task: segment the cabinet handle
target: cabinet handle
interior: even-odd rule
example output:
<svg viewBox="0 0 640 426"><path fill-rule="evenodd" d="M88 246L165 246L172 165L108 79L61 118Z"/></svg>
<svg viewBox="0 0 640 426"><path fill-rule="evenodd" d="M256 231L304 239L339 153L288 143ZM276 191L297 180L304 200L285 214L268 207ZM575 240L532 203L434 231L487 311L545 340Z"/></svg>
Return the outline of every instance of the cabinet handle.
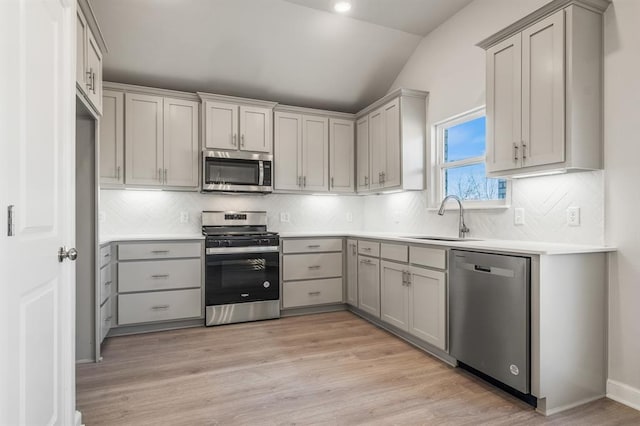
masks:
<svg viewBox="0 0 640 426"><path fill-rule="evenodd" d="M362 250L365 251L369 252L373 249L370 247L363 247Z"/></svg>
<svg viewBox="0 0 640 426"><path fill-rule="evenodd" d="M171 306L167 304L165 305L156 305L151 307L152 310L166 310Z"/></svg>
<svg viewBox="0 0 640 426"><path fill-rule="evenodd" d="M308 269L313 270L315 270L320 269L321 265L311 265L313 266L308 266Z"/></svg>
<svg viewBox="0 0 640 426"><path fill-rule="evenodd" d="M237 134L234 133L232 137L232 146L237 146Z"/></svg>
<svg viewBox="0 0 640 426"><path fill-rule="evenodd" d="M164 171L164 183L167 184L168 182L168 169L165 168Z"/></svg>
<svg viewBox="0 0 640 426"><path fill-rule="evenodd" d="M308 295L312 296L316 295L320 295L322 293L319 291L315 291L311 292L308 292Z"/></svg>
<svg viewBox="0 0 640 426"><path fill-rule="evenodd" d="M407 271L406 274L406 284L407 286L411 286L411 273Z"/></svg>
<svg viewBox="0 0 640 426"><path fill-rule="evenodd" d="M386 174L385 172L381 172L381 175L382 179L380 183L384 183L386 180Z"/></svg>
<svg viewBox="0 0 640 426"><path fill-rule="evenodd" d="M352 244L352 254L355 255L356 255L356 244Z"/></svg>
<svg viewBox="0 0 640 426"><path fill-rule="evenodd" d="M103 257L106 257L104 258L109 257L112 255L110 253L106 253Z"/></svg>
<svg viewBox="0 0 640 426"><path fill-rule="evenodd" d="M105 318L105 322L109 322L112 318L112 315L109 316Z"/></svg>
<svg viewBox="0 0 640 426"><path fill-rule="evenodd" d="M110 280L105 282L105 286L110 286L112 283L112 281Z"/></svg>
<svg viewBox="0 0 640 426"><path fill-rule="evenodd" d="M91 89L94 95L96 94L95 85L95 72L93 72L92 75L92 80L91 78L92 83L91 85Z"/></svg>
<svg viewBox="0 0 640 426"><path fill-rule="evenodd" d="M92 80L93 72L91 67L86 73L87 77L87 82L85 83L89 90L91 90L92 86Z"/></svg>
<svg viewBox="0 0 640 426"><path fill-rule="evenodd" d="M158 180L159 180L161 184L162 182L163 175L162 173L162 169L160 168L158 168Z"/></svg>
<svg viewBox="0 0 640 426"><path fill-rule="evenodd" d="M318 244L315 244L311 245L306 246L311 249L314 248L320 248L320 245Z"/></svg>
<svg viewBox="0 0 640 426"><path fill-rule="evenodd" d="M364 179L365 179L364 185L367 186L369 185L369 177L367 176L366 175Z"/></svg>
<svg viewBox="0 0 640 426"><path fill-rule="evenodd" d="M120 180L121 166L118 166L116 170L116 179L119 181Z"/></svg>
<svg viewBox="0 0 640 426"><path fill-rule="evenodd" d="M302 177L300 176L298 176L297 182L299 187L303 186L302 185Z"/></svg>
<svg viewBox="0 0 640 426"><path fill-rule="evenodd" d="M303 176L303 187L306 187L306 176Z"/></svg>
<svg viewBox="0 0 640 426"><path fill-rule="evenodd" d="M334 177L332 176L330 180L330 187L333 188L334 186Z"/></svg>
<svg viewBox="0 0 640 426"><path fill-rule="evenodd" d="M517 162L519 158L518 155L518 151L519 147L517 143L515 141L513 144L514 157L514 161L516 161Z"/></svg>
<svg viewBox="0 0 640 426"><path fill-rule="evenodd" d="M150 277L156 279L163 278L167 278L171 275L167 274L159 274L155 275L153 275Z"/></svg>
<svg viewBox="0 0 640 426"><path fill-rule="evenodd" d="M360 263L369 264L373 263L370 261L372 260L366 259L362 259L361 258Z"/></svg>
<svg viewBox="0 0 640 426"><path fill-rule="evenodd" d="M526 160L527 156L526 152L527 148L527 144L523 141L522 142L522 157L523 163Z"/></svg>
<svg viewBox="0 0 640 426"><path fill-rule="evenodd" d="M150 252L153 254L158 254L165 253L169 253L169 250L154 250Z"/></svg>
<svg viewBox="0 0 640 426"><path fill-rule="evenodd" d="M245 147L245 136L243 133L241 136L241 147Z"/></svg>

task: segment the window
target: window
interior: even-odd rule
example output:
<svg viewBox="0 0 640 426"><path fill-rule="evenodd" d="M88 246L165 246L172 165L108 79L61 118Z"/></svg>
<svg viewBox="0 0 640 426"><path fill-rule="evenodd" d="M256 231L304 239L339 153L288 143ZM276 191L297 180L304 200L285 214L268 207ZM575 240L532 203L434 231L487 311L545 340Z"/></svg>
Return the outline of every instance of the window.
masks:
<svg viewBox="0 0 640 426"><path fill-rule="evenodd" d="M485 168L485 134L486 124L485 109L481 108L450 119L436 125L435 129L436 143L437 148L434 180L438 189L435 202L437 205L445 196L455 195L466 201L465 207L479 207L502 206L506 204L508 192L507 180L487 178Z"/></svg>

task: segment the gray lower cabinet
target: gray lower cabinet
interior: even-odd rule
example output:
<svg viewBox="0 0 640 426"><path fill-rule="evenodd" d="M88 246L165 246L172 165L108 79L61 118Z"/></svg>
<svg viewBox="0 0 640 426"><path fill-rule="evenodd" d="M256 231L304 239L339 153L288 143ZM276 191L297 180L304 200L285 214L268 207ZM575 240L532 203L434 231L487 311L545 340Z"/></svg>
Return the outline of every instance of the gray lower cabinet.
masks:
<svg viewBox="0 0 640 426"><path fill-rule="evenodd" d="M113 292L114 287L113 272L113 265L111 261L112 253L111 244L107 244L100 247L99 254L99 263L100 267L99 276L99 284L95 292L99 295L99 325L97 328L98 339L101 344L114 324L113 317L113 302L114 297Z"/></svg>
<svg viewBox="0 0 640 426"><path fill-rule="evenodd" d="M343 303L343 261L342 242L341 238L319 239L283 239L282 254L282 309L311 307Z"/></svg>
<svg viewBox="0 0 640 426"><path fill-rule="evenodd" d="M346 302L350 305L358 307L358 263L357 244L357 240L352 239L348 239L346 246L346 284L347 288L346 293Z"/></svg>
<svg viewBox="0 0 640 426"><path fill-rule="evenodd" d="M201 318L203 313L202 292L202 255L203 249L201 241L146 241L144 242L121 242L117 244L118 256L118 326L138 325L169 321Z"/></svg>
<svg viewBox="0 0 640 426"><path fill-rule="evenodd" d="M380 260L376 258L360 255L358 258L358 308L376 317L380 317Z"/></svg>

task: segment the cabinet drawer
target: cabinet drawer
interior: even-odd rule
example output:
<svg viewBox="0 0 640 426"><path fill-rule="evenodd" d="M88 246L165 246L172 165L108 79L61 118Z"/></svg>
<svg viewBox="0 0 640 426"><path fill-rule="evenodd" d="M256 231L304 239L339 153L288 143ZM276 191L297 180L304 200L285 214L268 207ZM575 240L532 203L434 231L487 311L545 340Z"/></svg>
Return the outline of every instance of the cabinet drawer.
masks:
<svg viewBox="0 0 640 426"><path fill-rule="evenodd" d="M380 250L380 257L386 259L392 260L400 262L408 262L409 253L408 246L403 245L382 243Z"/></svg>
<svg viewBox="0 0 640 426"><path fill-rule="evenodd" d="M341 278L335 278L333 279L328 279L297 282L285 282L283 285L283 307L286 308L308 306L332 303L341 303L343 300L343 287Z"/></svg>
<svg viewBox="0 0 640 426"><path fill-rule="evenodd" d="M100 262L99 260L100 266L101 267L102 267L110 263L111 259L111 246L110 244L100 248L99 254Z"/></svg>
<svg viewBox="0 0 640 426"><path fill-rule="evenodd" d="M337 277L342 276L342 253L324 253L320 254L311 254L289 255L283 256L283 280L298 280L318 278Z"/></svg>
<svg viewBox="0 0 640 426"><path fill-rule="evenodd" d="M358 241L358 253L361 254L375 257L379 257L380 253L380 243L376 242L364 241Z"/></svg>
<svg viewBox="0 0 640 426"><path fill-rule="evenodd" d="M177 258L201 257L202 248L200 242L190 242L186 243L144 243L122 244L118 244L118 260L137 260L154 259Z"/></svg>
<svg viewBox="0 0 640 426"><path fill-rule="evenodd" d="M100 330L100 342L102 342L108 333L112 325L112 303L110 298L106 303L104 303L100 309L100 319L101 323Z"/></svg>
<svg viewBox="0 0 640 426"><path fill-rule="evenodd" d="M201 317L201 289L191 289L189 290L169 291L118 295L118 324L120 325L180 319L185 318Z"/></svg>
<svg viewBox="0 0 640 426"><path fill-rule="evenodd" d="M410 247L410 263L423 266L440 269L446 269L446 255L447 251L444 249L425 247Z"/></svg>
<svg viewBox="0 0 640 426"><path fill-rule="evenodd" d="M202 265L200 259L181 259L177 260L144 261L138 262L124 262L118 264L118 288L120 293L155 290L163 290L185 288L201 287L201 271Z"/></svg>
<svg viewBox="0 0 640 426"><path fill-rule="evenodd" d="M305 239L303 240L283 240L283 253L297 253L320 252L342 251L342 239Z"/></svg>
<svg viewBox="0 0 640 426"><path fill-rule="evenodd" d="M100 270L100 304L104 303L105 300L111 295L112 287L113 287L112 282L112 269L110 265L108 265L101 269Z"/></svg>

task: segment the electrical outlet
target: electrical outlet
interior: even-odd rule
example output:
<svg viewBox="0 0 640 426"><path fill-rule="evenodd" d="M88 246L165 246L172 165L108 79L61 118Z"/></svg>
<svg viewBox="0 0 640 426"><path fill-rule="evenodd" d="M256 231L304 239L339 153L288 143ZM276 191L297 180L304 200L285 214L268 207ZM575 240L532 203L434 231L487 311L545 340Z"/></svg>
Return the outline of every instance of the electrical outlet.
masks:
<svg viewBox="0 0 640 426"><path fill-rule="evenodd" d="M523 208L515 208L514 211L514 224L517 225L524 225L525 223L525 209Z"/></svg>
<svg viewBox="0 0 640 426"><path fill-rule="evenodd" d="M578 207L569 207L566 212L567 214L567 224L570 226L580 226L580 208Z"/></svg>
<svg viewBox="0 0 640 426"><path fill-rule="evenodd" d="M352 212L347 212L346 215L346 221L349 223L353 222L353 216Z"/></svg>
<svg viewBox="0 0 640 426"><path fill-rule="evenodd" d="M290 216L289 212L281 212L280 215L280 222L283 223L289 223L290 221Z"/></svg>
<svg viewBox="0 0 640 426"><path fill-rule="evenodd" d="M189 213L186 211L181 211L180 214L180 223L184 224L189 223Z"/></svg>
<svg viewBox="0 0 640 426"><path fill-rule="evenodd" d="M99 223L105 223L106 221L106 213L101 211L100 213L99 211Z"/></svg>

